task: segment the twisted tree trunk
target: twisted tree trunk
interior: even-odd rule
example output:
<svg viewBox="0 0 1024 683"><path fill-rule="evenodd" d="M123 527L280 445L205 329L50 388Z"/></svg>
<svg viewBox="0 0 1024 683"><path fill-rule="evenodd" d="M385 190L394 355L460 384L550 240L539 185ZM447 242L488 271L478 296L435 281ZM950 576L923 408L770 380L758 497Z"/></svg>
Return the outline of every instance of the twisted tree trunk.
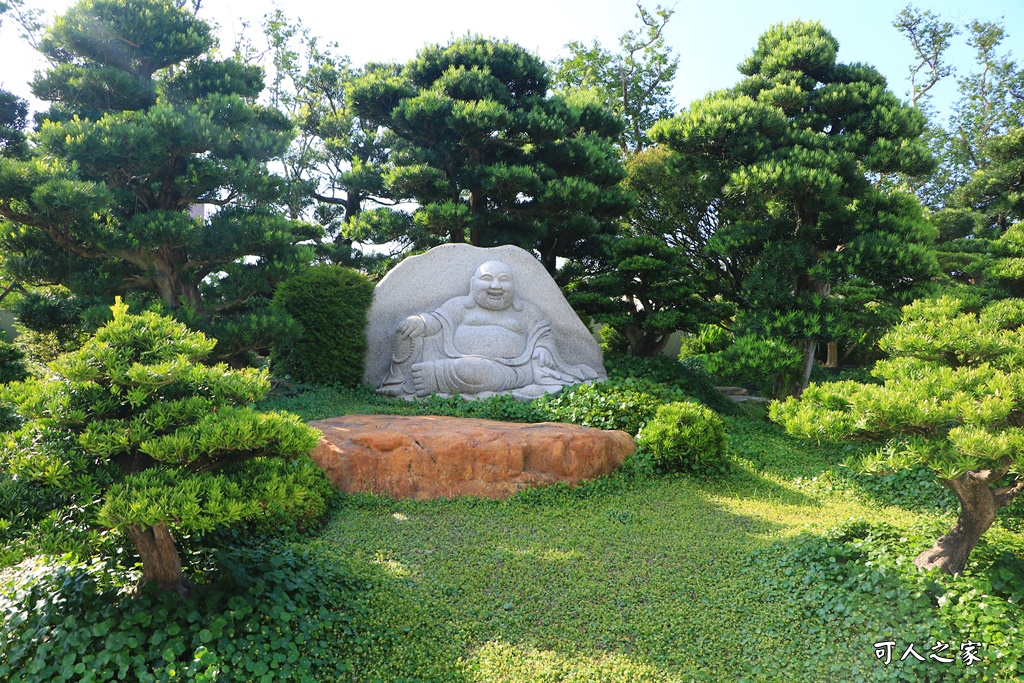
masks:
<svg viewBox="0 0 1024 683"><path fill-rule="evenodd" d="M143 564L142 584L153 580L164 590L174 592L183 597L188 597L191 592L191 585L184 576L179 555L174 540L165 524L160 523L152 527L145 527L136 524L128 527L126 531L138 552Z"/></svg>
<svg viewBox="0 0 1024 683"><path fill-rule="evenodd" d="M950 575L961 573L965 568L969 556L984 532L991 526L999 509L1010 504L1024 488L1024 481L1019 481L1009 486L994 489L991 485L1007 473L1010 462L1006 459L995 469L969 471L954 479L939 480L954 492L961 504L961 512L952 530L937 540L934 546L920 554L914 561L916 566L927 569L936 568Z"/></svg>

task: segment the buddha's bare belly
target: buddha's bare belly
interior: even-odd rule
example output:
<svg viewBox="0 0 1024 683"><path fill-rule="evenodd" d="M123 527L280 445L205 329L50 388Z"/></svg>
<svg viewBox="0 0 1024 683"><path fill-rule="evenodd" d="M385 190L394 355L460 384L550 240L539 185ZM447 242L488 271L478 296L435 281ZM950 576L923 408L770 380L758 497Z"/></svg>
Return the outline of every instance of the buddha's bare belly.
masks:
<svg viewBox="0 0 1024 683"><path fill-rule="evenodd" d="M526 340L524 335L516 331L494 324L469 325L461 324L454 333L454 345L456 350L465 355L476 355L494 358L514 358L522 354L525 350Z"/></svg>

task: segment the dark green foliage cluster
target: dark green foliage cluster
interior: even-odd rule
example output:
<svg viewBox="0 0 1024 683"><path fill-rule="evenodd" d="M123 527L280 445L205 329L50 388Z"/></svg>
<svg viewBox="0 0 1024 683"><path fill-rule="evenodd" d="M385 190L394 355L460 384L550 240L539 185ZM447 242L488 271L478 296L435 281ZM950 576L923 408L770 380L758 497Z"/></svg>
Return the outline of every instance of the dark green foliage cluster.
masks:
<svg viewBox="0 0 1024 683"><path fill-rule="evenodd" d="M316 549L278 545L230 550L219 555L210 577L210 588L197 597L186 599L149 589L130 595L123 573L109 564L52 564L43 559L23 564L0 580L0 679L7 681L75 680L80 682L114 680L159 681L262 681L285 680L338 681L350 675L351 660L369 634L356 632L365 619L359 593L365 585L342 568L337 558Z"/></svg>
<svg viewBox="0 0 1024 683"><path fill-rule="evenodd" d="M18 158L26 156L29 148L24 130L27 122L28 106L27 102L8 91L0 89L0 156ZM0 2L0 15L7 6L7 3Z"/></svg>
<svg viewBox="0 0 1024 683"><path fill-rule="evenodd" d="M605 367L611 379L623 378L641 378L665 385L701 402L721 414L737 414L738 410L735 404L716 389L714 383L701 363L695 359L682 359L678 361L663 355L647 358L624 355L609 355L605 359Z"/></svg>
<svg viewBox="0 0 1024 683"><path fill-rule="evenodd" d="M705 475L714 475L726 473L732 470L727 456L726 431L722 419L708 408L694 402L685 401L667 403L658 408L653 418L646 423L637 437L637 442L651 460L656 470L682 472Z"/></svg>
<svg viewBox="0 0 1024 683"><path fill-rule="evenodd" d="M24 380L28 375L25 363L25 353L16 346L4 341L0 341L0 384ZM14 410L8 405L0 403L0 432L13 430L20 424L20 420Z"/></svg>
<svg viewBox="0 0 1024 683"><path fill-rule="evenodd" d="M361 383L367 342L365 334L366 314L372 301L374 285L363 275L346 267L322 265L310 269L281 283L274 294L274 309L297 320L302 330L300 339L286 345L273 345L272 352L275 372L280 375L288 374L298 381L355 386Z"/></svg>
<svg viewBox="0 0 1024 683"><path fill-rule="evenodd" d="M24 362L25 354L17 347L7 342L0 341L0 384L6 384L12 382L24 380L28 375Z"/></svg>
<svg viewBox="0 0 1024 683"><path fill-rule="evenodd" d="M763 396L780 397L787 395L798 382L802 366L802 355L795 347L782 340L745 335L737 338L733 343L717 353L707 355L703 359L708 372L717 380L725 384L754 385Z"/></svg>
<svg viewBox="0 0 1024 683"><path fill-rule="evenodd" d="M22 295L14 306L13 311L19 323L30 330L42 333L54 333L64 337L78 333L82 324L82 315L84 310L83 299L64 291L31 291Z"/></svg>
<svg viewBox="0 0 1024 683"><path fill-rule="evenodd" d="M23 560L25 556L39 552L64 550L59 546L59 539L47 533L57 525L61 533L68 534L73 531L74 522L69 524L68 496L33 481L4 474L0 478L0 568L15 564Z"/></svg>
<svg viewBox="0 0 1024 683"><path fill-rule="evenodd" d="M24 351L30 361L44 365L57 358L60 354L75 350L88 338L84 329L83 314L87 306L85 298L76 296L59 287L48 291L30 291L22 295L14 305L12 309L19 326L19 335L16 341L18 347Z"/></svg>
<svg viewBox="0 0 1024 683"><path fill-rule="evenodd" d="M567 297L573 307L592 316L594 320L614 329L626 338L631 354L648 357L659 354L676 331L696 332L699 324L717 322L731 314L732 307L709 296L710 287L708 274L698 275L684 252L666 243L663 237L646 234L633 236L603 236L599 241L599 254L585 270L568 265L559 276L569 280Z"/></svg>
<svg viewBox="0 0 1024 683"><path fill-rule="evenodd" d="M894 666L885 667L880 660L856 672L860 680L880 681L1015 680L1024 672L1024 650L1018 637L1024 586L1024 563L1020 558L1020 548L1007 549L1008 538L980 542L966 571L955 578L917 570L909 559L930 543L936 529L900 529L884 523L871 524L861 520L851 520L822 535L801 537L797 544L778 544L770 549L751 554L748 571L763 575L771 597L793 607L793 614L805 615L773 626L778 629L794 627L808 634L808 651L814 652L822 634L844 633L843 646L870 653L876 641L897 640L892 659ZM960 659L948 664L928 659L898 661L909 642L925 658L936 641L953 644L941 656L956 659L961 642L978 642L982 661L969 668ZM820 643L824 668L836 644ZM804 622L809 614L814 614L814 631Z"/></svg>

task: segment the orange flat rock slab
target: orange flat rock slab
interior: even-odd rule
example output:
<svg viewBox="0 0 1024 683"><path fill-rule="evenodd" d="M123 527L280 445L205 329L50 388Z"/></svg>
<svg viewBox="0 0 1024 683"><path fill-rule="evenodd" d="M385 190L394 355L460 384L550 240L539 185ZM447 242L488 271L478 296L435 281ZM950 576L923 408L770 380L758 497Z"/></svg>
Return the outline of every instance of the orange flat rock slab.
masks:
<svg viewBox="0 0 1024 683"><path fill-rule="evenodd" d="M396 498L430 499L468 496L506 498L525 488L561 482L572 485L611 473L637 448L633 438L623 431L608 431L560 423L521 424L478 419L425 416L350 415L308 423L324 434L311 456L326 473L335 487L344 492L367 491Z"/></svg>

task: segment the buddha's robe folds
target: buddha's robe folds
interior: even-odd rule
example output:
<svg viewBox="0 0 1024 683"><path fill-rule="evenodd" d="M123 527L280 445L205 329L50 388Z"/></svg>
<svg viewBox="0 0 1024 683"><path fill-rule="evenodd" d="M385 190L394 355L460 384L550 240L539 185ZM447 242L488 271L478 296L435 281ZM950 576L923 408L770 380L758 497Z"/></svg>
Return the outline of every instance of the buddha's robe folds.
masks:
<svg viewBox="0 0 1024 683"><path fill-rule="evenodd" d="M418 315L423 321L423 333L407 336L398 333L390 370L379 389L380 393L391 396L424 397L432 394L451 395L458 394L468 398L480 398L499 393L508 393L526 399L557 391L566 385L595 380L599 374L587 365L568 365L558 356L550 326L529 302L517 300L514 305L502 310L490 310L478 306L469 296L452 298L436 310Z"/></svg>

